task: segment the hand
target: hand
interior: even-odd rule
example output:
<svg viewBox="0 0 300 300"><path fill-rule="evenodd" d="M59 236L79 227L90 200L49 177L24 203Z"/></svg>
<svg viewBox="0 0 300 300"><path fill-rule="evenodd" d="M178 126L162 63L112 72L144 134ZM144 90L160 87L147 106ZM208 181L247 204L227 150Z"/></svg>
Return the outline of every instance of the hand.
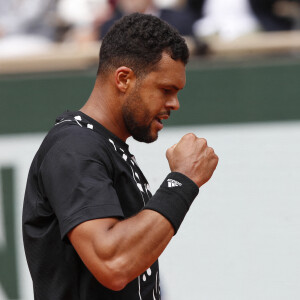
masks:
<svg viewBox="0 0 300 300"><path fill-rule="evenodd" d="M167 150L166 154L169 164L171 171L175 172L179 172L185 175L195 182L199 187L206 183L211 177L218 163L218 156L214 152L212 148L207 146L207 142L204 138L199 138L195 135L192 132L183 136L179 142Z"/></svg>

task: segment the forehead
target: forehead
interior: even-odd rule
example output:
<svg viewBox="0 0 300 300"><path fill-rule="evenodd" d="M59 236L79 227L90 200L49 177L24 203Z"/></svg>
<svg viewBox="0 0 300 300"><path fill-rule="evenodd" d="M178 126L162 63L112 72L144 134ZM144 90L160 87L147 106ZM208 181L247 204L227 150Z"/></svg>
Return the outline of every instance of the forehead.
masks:
<svg viewBox="0 0 300 300"><path fill-rule="evenodd" d="M153 71L146 75L147 80L152 80L159 84L171 85L175 86L179 89L182 89L185 85L186 81L185 66L183 62L179 60L175 60L171 58L169 54L163 52L161 60L157 63L157 66Z"/></svg>

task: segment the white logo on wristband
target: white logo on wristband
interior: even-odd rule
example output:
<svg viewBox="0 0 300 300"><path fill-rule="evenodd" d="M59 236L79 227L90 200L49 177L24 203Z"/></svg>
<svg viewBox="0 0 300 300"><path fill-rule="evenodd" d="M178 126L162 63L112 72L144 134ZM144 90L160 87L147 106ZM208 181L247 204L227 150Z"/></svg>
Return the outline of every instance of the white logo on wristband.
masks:
<svg viewBox="0 0 300 300"><path fill-rule="evenodd" d="M179 182L175 180L171 179L167 179L168 185L168 187L171 187L182 186L182 183Z"/></svg>

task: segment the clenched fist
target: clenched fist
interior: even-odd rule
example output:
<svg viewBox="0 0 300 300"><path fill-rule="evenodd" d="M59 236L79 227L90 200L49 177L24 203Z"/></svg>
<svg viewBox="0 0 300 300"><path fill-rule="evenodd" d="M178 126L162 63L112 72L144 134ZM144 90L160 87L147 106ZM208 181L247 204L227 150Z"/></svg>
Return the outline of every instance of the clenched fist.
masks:
<svg viewBox="0 0 300 300"><path fill-rule="evenodd" d="M198 138L194 133L190 133L183 136L179 142L167 150L166 154L169 164L171 171L175 172L179 172L185 175L195 182L199 187L206 183L211 177L218 163L218 156L215 154L213 149L207 145L207 141L202 138Z"/></svg>

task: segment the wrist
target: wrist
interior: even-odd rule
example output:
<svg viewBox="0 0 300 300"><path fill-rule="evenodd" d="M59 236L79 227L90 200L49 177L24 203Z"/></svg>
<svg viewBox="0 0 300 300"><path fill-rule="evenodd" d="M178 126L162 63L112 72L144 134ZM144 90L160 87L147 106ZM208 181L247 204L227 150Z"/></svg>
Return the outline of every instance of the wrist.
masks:
<svg viewBox="0 0 300 300"><path fill-rule="evenodd" d="M154 210L158 212L168 219L174 228L176 234L181 224L193 201L199 193L199 189L195 182L182 173L176 172L172 172L168 174L168 175L154 195L144 207L146 209L150 209Z"/></svg>

